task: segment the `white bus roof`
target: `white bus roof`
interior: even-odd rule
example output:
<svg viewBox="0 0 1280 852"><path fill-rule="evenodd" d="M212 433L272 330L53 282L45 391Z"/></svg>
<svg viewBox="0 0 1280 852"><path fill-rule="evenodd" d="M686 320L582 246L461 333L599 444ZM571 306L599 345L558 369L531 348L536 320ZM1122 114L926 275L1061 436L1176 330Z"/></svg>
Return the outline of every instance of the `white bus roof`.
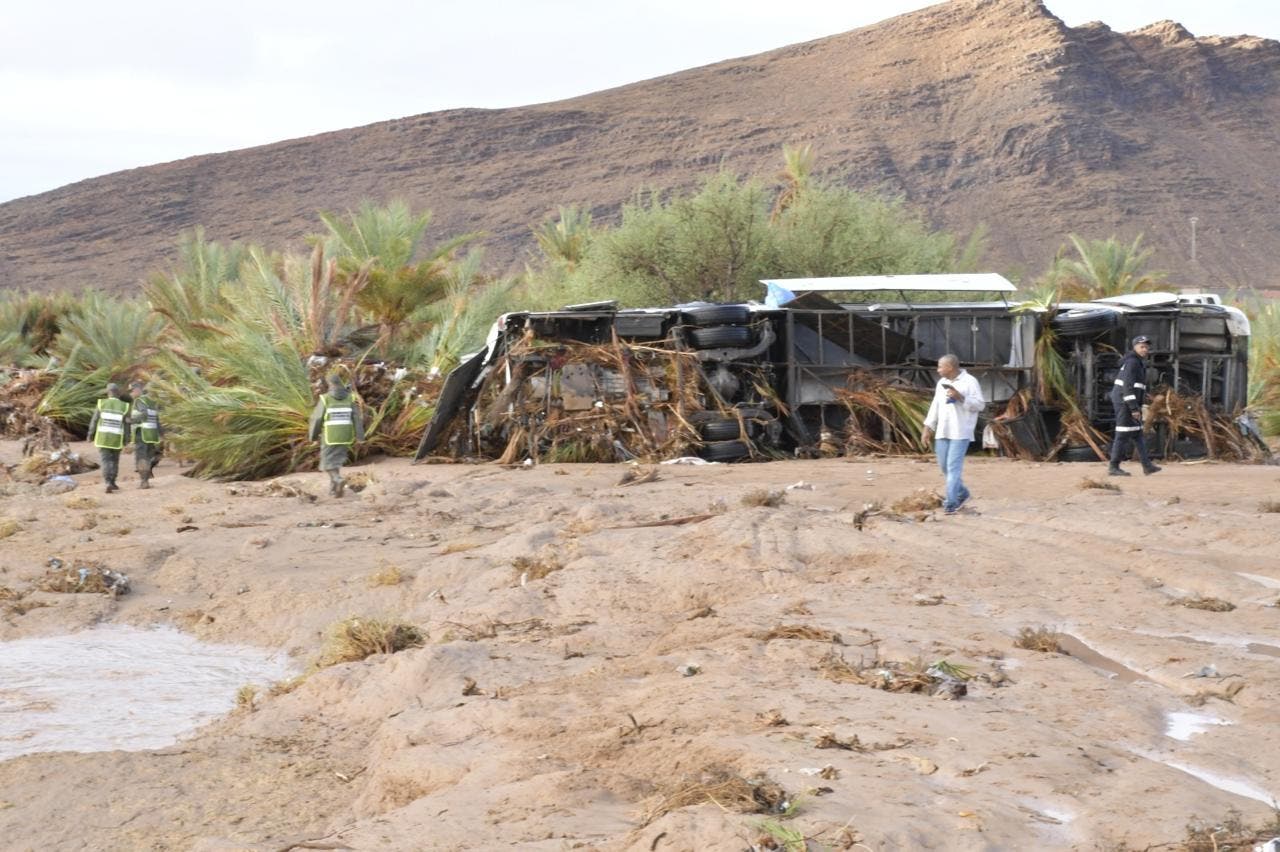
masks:
<svg viewBox="0 0 1280 852"><path fill-rule="evenodd" d="M760 282L766 285L775 285L793 293L834 291L938 291L961 292L999 292L1008 293L1016 290L1013 284L997 273L975 273L971 274L936 274L832 277L824 278L766 279Z"/></svg>

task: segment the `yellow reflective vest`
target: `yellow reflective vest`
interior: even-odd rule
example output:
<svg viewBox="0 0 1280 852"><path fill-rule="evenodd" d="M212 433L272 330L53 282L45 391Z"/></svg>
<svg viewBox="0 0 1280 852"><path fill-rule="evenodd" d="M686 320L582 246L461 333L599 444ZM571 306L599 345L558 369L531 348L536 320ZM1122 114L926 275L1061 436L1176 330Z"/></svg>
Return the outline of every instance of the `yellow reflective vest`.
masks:
<svg viewBox="0 0 1280 852"><path fill-rule="evenodd" d="M130 419L133 425L134 434L141 442L149 444L159 444L161 440L158 413L155 403L146 396L140 396L133 401Z"/></svg>
<svg viewBox="0 0 1280 852"><path fill-rule="evenodd" d="M98 448L119 450L123 448L125 436L125 416L129 410L129 405L121 400L108 397L97 401L97 410L98 414L94 438L94 443Z"/></svg>
<svg viewBox="0 0 1280 852"><path fill-rule="evenodd" d="M323 435L323 443L327 445L352 445L355 441L355 432L354 419L355 413L353 397L349 395L341 399L337 399L328 394L323 394L321 398L324 402Z"/></svg>

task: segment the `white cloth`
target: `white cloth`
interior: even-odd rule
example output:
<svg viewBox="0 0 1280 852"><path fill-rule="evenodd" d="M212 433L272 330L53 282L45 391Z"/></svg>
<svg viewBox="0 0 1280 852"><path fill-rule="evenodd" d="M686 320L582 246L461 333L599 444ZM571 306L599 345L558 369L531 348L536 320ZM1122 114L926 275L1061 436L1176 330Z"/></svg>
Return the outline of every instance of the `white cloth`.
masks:
<svg viewBox="0 0 1280 852"><path fill-rule="evenodd" d="M936 438L974 440L978 413L986 406L981 388L976 378L963 369L954 379L940 379L936 387L934 396L924 422L925 426L933 430ZM944 383L952 385L965 398L961 401L948 404Z"/></svg>

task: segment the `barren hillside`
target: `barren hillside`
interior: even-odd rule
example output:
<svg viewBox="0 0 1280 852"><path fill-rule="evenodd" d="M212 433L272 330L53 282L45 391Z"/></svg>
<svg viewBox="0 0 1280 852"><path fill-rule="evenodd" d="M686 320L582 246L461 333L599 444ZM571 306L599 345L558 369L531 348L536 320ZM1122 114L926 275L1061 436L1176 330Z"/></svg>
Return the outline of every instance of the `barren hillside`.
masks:
<svg viewBox="0 0 1280 852"><path fill-rule="evenodd" d="M491 258L499 267L519 259L530 243L528 227L563 203L588 203L605 221L641 186L687 186L722 162L738 172L773 175L784 143L811 142L824 171L859 188L901 194L939 226L966 233L981 221L991 228L991 266L1012 273L1040 271L1070 231L1091 237L1144 234L1175 283L1275 287L1280 271L1280 42L1251 37L1194 37L1177 23L1163 22L1123 35L1097 23L1069 29L1037 0L955 0L855 31L564 101L504 110L458 110L426 114L256 148L120 172L0 205L0 281L11 287L132 290L145 275L165 263L179 231L201 223L213 239L285 245L318 228L317 212L400 195L436 213L436 234L485 229ZM1198 217L1198 265L1190 263L1190 216Z"/></svg>

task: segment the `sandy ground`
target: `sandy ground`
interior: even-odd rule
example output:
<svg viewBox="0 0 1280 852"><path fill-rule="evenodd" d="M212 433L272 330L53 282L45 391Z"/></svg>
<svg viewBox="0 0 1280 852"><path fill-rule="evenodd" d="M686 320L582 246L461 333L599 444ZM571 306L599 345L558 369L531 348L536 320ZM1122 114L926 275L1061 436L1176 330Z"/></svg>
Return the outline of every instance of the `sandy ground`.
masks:
<svg viewBox="0 0 1280 852"><path fill-rule="evenodd" d="M0 615L0 639L66 632L97 623L173 624L202 638L284 649L304 664L319 653L327 627L348 616L397 617L427 631L425 647L320 670L289 693L266 697L158 752L30 755L0 763L0 836L6 849L467 849L746 850L768 817L700 803L653 816L670 794L723 773L770 778L795 806L781 823L829 849L1137 848L1180 839L1191 816L1214 820L1237 808L1247 822L1264 822L1269 806L1221 787L1280 797L1280 514L1259 511L1262 500L1280 498L1280 467L1172 463L1161 475L1120 480L1119 494L1079 487L1099 466L969 459L972 509L953 517L858 519L867 502L890 502L940 482L935 465L919 459L830 460L729 466L662 466L659 480L620 488L621 466L415 465L392 459L352 468L373 478L364 492L330 499L322 473L284 477L319 499L244 495L243 488L188 479L166 459L150 492L123 473L121 494L105 495L94 472L71 494L0 496L0 514L21 528L0 543L0 585L26 589L50 556L97 558L132 577L134 592L126 596L28 594L50 606ZM891 692L825 678L821 661L834 651L848 661L951 661L978 673L963 698ZM1051 626L1077 639L1072 656L1014 648L1020 629ZM1226 721L1182 742L1165 734L1168 712L1202 713ZM777 626L824 628L842 641L762 637ZM777 508L743 505L745 494L800 483ZM521 583L518 557L555 559L562 569ZM1193 596L1224 598L1237 608L1217 613L1178 605ZM369 578L394 566L406 577L397 585L372 585ZM17 444L5 443L0 461L17 462ZM1221 677L1187 677L1212 664ZM707 514L679 526L652 523Z"/></svg>

